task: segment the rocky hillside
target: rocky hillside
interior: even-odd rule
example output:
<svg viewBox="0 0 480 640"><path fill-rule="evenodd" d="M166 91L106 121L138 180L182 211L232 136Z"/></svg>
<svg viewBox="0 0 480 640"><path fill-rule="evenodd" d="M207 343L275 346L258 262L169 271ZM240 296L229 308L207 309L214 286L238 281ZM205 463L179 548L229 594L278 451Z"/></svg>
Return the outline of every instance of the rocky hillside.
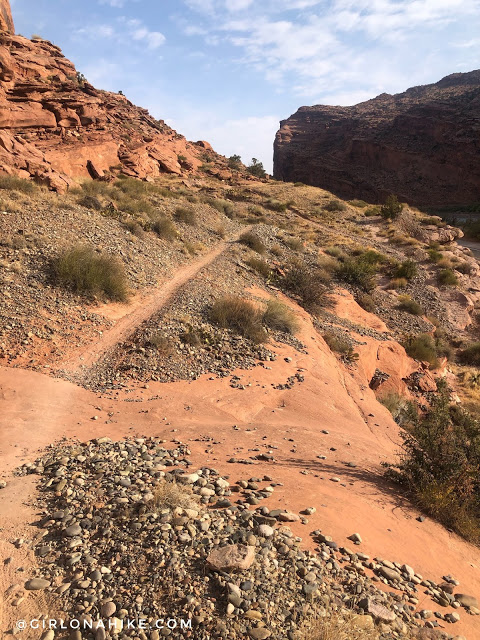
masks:
<svg viewBox="0 0 480 640"><path fill-rule="evenodd" d="M60 49L50 42L39 38L30 39L15 35L9 2L5 0L0 3L0 173L14 174L24 178L33 178L57 191L65 191L75 177L104 178L113 173L120 173L143 179L151 179L163 172L179 174L195 170L206 160L218 158L207 142L190 143L163 122L155 119L144 109L135 106L123 95L95 89L62 54Z"/></svg>
<svg viewBox="0 0 480 640"><path fill-rule="evenodd" d="M277 179L302 182L327 189L344 198L362 198L371 202L381 201L388 194L395 193L404 201L418 205L467 204L480 201L480 128L478 117L480 102L480 70L467 73L458 73L445 77L436 84L414 87L398 95L383 94L371 100L349 107L323 106L302 107L282 123L275 140L274 175Z"/></svg>

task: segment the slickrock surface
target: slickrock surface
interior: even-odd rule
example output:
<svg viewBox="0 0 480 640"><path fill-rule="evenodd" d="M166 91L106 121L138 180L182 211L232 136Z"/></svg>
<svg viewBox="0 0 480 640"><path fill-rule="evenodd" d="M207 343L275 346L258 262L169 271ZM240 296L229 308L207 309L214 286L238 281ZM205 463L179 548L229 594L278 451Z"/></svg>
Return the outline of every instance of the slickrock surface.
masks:
<svg viewBox="0 0 480 640"><path fill-rule="evenodd" d="M398 95L383 94L371 100L349 107L318 105L300 108L297 112L282 122L275 141L274 175L277 179L302 182L327 189L344 198L362 198L371 202L382 201L387 194L394 193L403 201L418 205L461 204L478 202L480 198L480 126L477 118L480 105L480 69L467 73L458 73L445 77L436 84L414 87Z"/></svg>

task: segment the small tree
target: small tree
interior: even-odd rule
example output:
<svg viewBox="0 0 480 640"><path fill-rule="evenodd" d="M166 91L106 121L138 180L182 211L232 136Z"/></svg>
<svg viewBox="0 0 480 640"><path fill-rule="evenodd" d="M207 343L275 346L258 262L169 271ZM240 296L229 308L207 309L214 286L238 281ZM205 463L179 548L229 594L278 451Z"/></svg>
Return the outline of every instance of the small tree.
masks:
<svg viewBox="0 0 480 640"><path fill-rule="evenodd" d="M252 158L251 164L248 166L247 171L252 175L259 178L265 178L267 175L262 162L259 162L256 158Z"/></svg>
<svg viewBox="0 0 480 640"><path fill-rule="evenodd" d="M239 169L241 165L241 156L237 154L234 154L228 158L228 164L229 168L234 169Z"/></svg>
<svg viewBox="0 0 480 640"><path fill-rule="evenodd" d="M380 212L383 218L388 219L395 219L399 216L403 209L403 204L399 202L397 196L393 195L388 196L385 203L381 207Z"/></svg>

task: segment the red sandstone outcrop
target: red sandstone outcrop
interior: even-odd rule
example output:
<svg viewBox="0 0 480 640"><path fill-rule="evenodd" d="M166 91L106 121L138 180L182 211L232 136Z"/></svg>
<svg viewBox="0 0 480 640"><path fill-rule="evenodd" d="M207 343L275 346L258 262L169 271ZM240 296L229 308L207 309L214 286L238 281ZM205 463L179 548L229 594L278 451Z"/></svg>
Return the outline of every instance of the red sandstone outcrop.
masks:
<svg viewBox="0 0 480 640"><path fill-rule="evenodd" d="M413 204L466 204L480 201L480 127L478 116L480 109L480 69L469 73L457 73L446 77L435 84L415 87L396 95L383 94L372 100L350 107L321 106L302 107L293 115L282 122L276 137L274 149L274 177L281 180L298 181L327 189L344 198L361 198L373 202L381 201L390 193L396 193L401 200Z"/></svg>
<svg viewBox="0 0 480 640"><path fill-rule="evenodd" d="M152 117L147 110L135 106L123 95L96 89L77 73L74 65L62 55L61 50L50 42L36 37L33 41L15 34L8 0L0 0L0 174L14 174L26 178L30 177L58 191L65 191L73 178L90 177L106 180L111 173L119 172L142 179L151 179L163 172L182 174L200 167L207 150L217 156L206 142L190 143L163 122Z"/></svg>

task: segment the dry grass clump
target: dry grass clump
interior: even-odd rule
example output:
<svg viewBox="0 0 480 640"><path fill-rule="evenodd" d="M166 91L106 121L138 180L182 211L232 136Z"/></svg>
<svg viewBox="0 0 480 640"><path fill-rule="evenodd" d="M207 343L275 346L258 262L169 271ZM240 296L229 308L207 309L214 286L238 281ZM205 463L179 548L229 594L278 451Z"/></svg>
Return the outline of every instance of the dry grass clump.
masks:
<svg viewBox="0 0 480 640"><path fill-rule="evenodd" d="M398 309L405 311L413 315L417 315L418 316L423 315L424 312L420 304L414 300L408 295L402 295L398 297L399 301Z"/></svg>
<svg viewBox="0 0 480 640"><path fill-rule="evenodd" d="M20 178L16 176L4 175L0 175L0 190L8 190L21 192L27 194L31 194L37 190L38 188L34 182Z"/></svg>
<svg viewBox="0 0 480 640"><path fill-rule="evenodd" d="M406 288L408 284L408 282L406 278L393 278L389 283L388 288L390 289L394 289L396 290Z"/></svg>
<svg viewBox="0 0 480 640"><path fill-rule="evenodd" d="M56 282L80 294L96 296L112 300L125 301L128 296L128 288L123 264L114 256L98 254L93 248L76 246L67 249L56 258L53 263L53 271Z"/></svg>
<svg viewBox="0 0 480 640"><path fill-rule="evenodd" d="M155 347L159 354L165 357L171 356L173 352L173 348L171 340L166 336L159 332L152 334L148 340L149 344Z"/></svg>
<svg viewBox="0 0 480 640"><path fill-rule="evenodd" d="M440 270L437 277L439 284L446 286L454 286L458 284L458 279L453 270L449 268Z"/></svg>
<svg viewBox="0 0 480 640"><path fill-rule="evenodd" d="M480 367L480 342L475 342L470 345L459 352L458 355L459 361L464 364L477 367Z"/></svg>
<svg viewBox="0 0 480 640"><path fill-rule="evenodd" d="M301 261L294 261L289 267L283 278L283 284L287 290L300 298L303 307L312 312L314 312L329 305L331 301L326 285L331 279L331 275L324 269L312 267Z"/></svg>
<svg viewBox="0 0 480 640"><path fill-rule="evenodd" d="M248 300L234 296L227 296L217 299L211 308L209 316L212 322L221 327L230 329L251 340L257 344L265 342L267 338L267 334L262 324L262 312L258 307Z"/></svg>
<svg viewBox="0 0 480 640"><path fill-rule="evenodd" d="M345 357L349 360L353 361L358 359L358 354L354 352L351 342L345 337L337 334L332 331L328 331L324 333L323 337L325 341L331 350Z"/></svg>
<svg viewBox="0 0 480 640"><path fill-rule="evenodd" d="M152 230L161 238L168 241L172 241L176 239L179 235L177 230L174 224L171 219L164 216L159 216L152 224Z"/></svg>
<svg viewBox="0 0 480 640"><path fill-rule="evenodd" d="M298 331L299 325L296 317L292 310L278 300L276 299L270 299L267 304L267 308L263 316L263 323L271 329L281 331L285 333L294 334Z"/></svg>
<svg viewBox="0 0 480 640"><path fill-rule="evenodd" d="M239 241L242 244L261 254L265 253L266 249L265 245L259 237L254 233L250 231L247 231L240 236Z"/></svg>
<svg viewBox="0 0 480 640"><path fill-rule="evenodd" d="M304 242L301 238L297 237L287 237L283 239L284 244L290 249L294 251L303 251L304 249Z"/></svg>
<svg viewBox="0 0 480 640"><path fill-rule="evenodd" d="M246 264L249 266L266 279L270 277L271 273L271 269L269 265L266 261L261 258L254 256L252 256L246 260Z"/></svg>
<svg viewBox="0 0 480 640"><path fill-rule="evenodd" d="M177 221L187 224L191 226L196 226L197 222L195 211L192 209L184 207L177 207L174 216Z"/></svg>
<svg viewBox="0 0 480 640"><path fill-rule="evenodd" d="M301 640L379 640L379 632L374 628L373 623L369 624L364 620L365 616L350 614L341 615L335 614L330 617L321 618L309 620L304 623L300 636Z"/></svg>
<svg viewBox="0 0 480 640"><path fill-rule="evenodd" d="M171 510L180 509L193 509L198 510L199 506L199 502L198 498L192 491L191 487L187 485L182 485L164 480L156 488L153 495L152 506L157 510L167 509Z"/></svg>

